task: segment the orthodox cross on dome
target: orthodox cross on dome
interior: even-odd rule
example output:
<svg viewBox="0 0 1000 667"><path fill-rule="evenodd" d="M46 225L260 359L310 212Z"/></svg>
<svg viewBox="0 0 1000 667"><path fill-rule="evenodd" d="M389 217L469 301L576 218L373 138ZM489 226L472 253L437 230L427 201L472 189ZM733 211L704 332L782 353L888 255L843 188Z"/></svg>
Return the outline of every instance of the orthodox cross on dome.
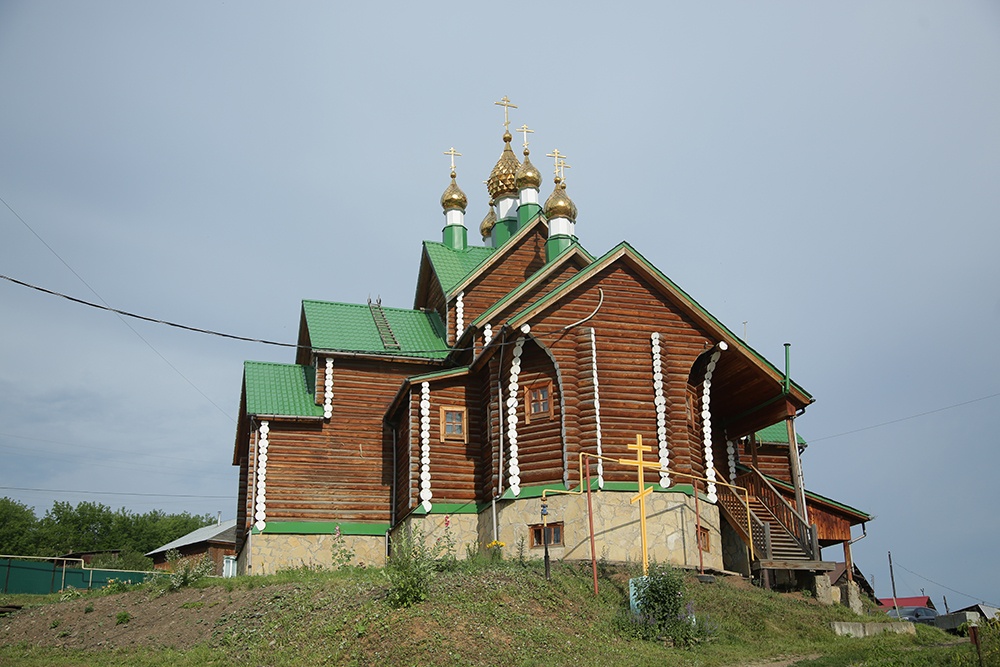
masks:
<svg viewBox="0 0 1000 667"><path fill-rule="evenodd" d="M628 444L628 449L636 451L636 459L617 459L621 465L633 465L637 467L638 486L639 492L630 499L630 503L640 502L640 526L643 569L644 576L648 575L648 561L646 517L645 497L653 492L653 487L645 487L644 480L644 473L646 468L660 470L660 463L656 461L644 461L642 452L652 452L652 448L648 446L642 446L642 436L637 434L635 444Z"/></svg>
<svg viewBox="0 0 1000 667"><path fill-rule="evenodd" d="M546 157L554 158L554 175L562 180L564 177L564 168L571 168L566 162L566 156L559 152L558 149L554 149L552 153L546 154Z"/></svg>
<svg viewBox="0 0 1000 667"><path fill-rule="evenodd" d="M495 105L504 106L504 114L505 118L504 123L505 131L509 131L509 117L508 113L510 108L518 109L517 105L512 104L507 96L503 96L501 100L494 103Z"/></svg>
<svg viewBox="0 0 1000 667"><path fill-rule="evenodd" d="M523 124L519 129L515 130L522 133L524 137L523 146L526 150L528 148L529 142L528 144L527 134L534 133L534 130L529 129L527 125Z"/></svg>
<svg viewBox="0 0 1000 667"><path fill-rule="evenodd" d="M462 154L456 151L454 147L451 147L449 151L442 153L451 157L451 171L454 172L455 170L455 156L462 156Z"/></svg>

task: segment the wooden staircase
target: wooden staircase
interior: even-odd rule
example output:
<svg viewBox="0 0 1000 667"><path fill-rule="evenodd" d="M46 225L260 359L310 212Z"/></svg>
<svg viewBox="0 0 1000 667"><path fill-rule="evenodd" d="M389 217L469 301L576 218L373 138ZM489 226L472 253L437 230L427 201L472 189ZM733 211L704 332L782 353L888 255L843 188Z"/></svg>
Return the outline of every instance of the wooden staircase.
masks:
<svg viewBox="0 0 1000 667"><path fill-rule="evenodd" d="M752 551L751 570L761 572L763 581L769 580L768 570L805 570L817 572L833 570L834 563L820 560L816 527L807 524L801 516L760 472L752 468L736 479L736 484L747 489L747 496L741 496L729 488L720 486L719 501L718 505L722 514Z"/></svg>

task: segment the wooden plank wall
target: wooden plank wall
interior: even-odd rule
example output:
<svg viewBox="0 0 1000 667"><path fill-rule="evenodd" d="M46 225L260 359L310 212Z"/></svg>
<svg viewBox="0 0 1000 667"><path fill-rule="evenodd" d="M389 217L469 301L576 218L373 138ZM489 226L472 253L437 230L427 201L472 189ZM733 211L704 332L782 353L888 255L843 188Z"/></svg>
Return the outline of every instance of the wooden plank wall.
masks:
<svg viewBox="0 0 1000 667"><path fill-rule="evenodd" d="M594 327L596 334L603 452L608 457L634 458L634 452L627 449L638 433L643 435L644 443L656 447L656 416L652 383L652 361L649 335L655 330L661 334L662 360L668 411L667 416L672 468L704 476L700 436L689 426L686 402L689 374L694 361L714 342L682 312L670 303L630 267L619 265L607 268L596 282L591 282L566 295L558 308L545 312L532 322L532 333L552 350L564 375L563 389L566 393L568 431L575 478L576 457L579 450L596 451L596 422L589 328ZM636 472L626 466L605 464L605 481L634 481ZM594 317L569 331L562 328L592 314L597 301L597 287L605 291L604 303ZM650 471L646 478L649 483L659 480L656 471ZM574 375L575 389L565 380Z"/></svg>
<svg viewBox="0 0 1000 667"><path fill-rule="evenodd" d="M535 341L528 339L522 349L520 365L518 403L518 463L522 485L562 482L564 473L561 428L560 388L552 359ZM529 390L533 385L551 382L552 416L537 416L529 421Z"/></svg>

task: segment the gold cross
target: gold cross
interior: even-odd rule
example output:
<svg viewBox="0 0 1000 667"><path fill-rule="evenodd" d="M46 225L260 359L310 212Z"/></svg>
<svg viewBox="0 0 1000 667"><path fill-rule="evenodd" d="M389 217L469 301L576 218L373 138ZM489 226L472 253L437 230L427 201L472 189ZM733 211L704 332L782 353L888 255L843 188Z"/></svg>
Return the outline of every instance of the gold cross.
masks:
<svg viewBox="0 0 1000 667"><path fill-rule="evenodd" d="M555 164L554 175L561 178L560 172L561 168L560 162L565 163L565 156L558 151L558 149L554 149L552 153L546 154L546 157L554 158Z"/></svg>
<svg viewBox="0 0 1000 667"><path fill-rule="evenodd" d="M449 151L444 152L445 155L451 156L451 170L454 171L455 169L455 162L454 158L457 156L462 156L462 154L458 152L457 153L453 146Z"/></svg>
<svg viewBox="0 0 1000 667"><path fill-rule="evenodd" d="M571 165L567 164L565 159L563 159L558 161L557 166L559 170L559 174L561 179L565 183L565 168L571 168Z"/></svg>
<svg viewBox="0 0 1000 667"><path fill-rule="evenodd" d="M526 150L528 147L527 133L534 133L534 130L529 129L527 125L523 123L522 127L519 128L515 131L521 132L524 136L524 141L523 146Z"/></svg>
<svg viewBox="0 0 1000 667"><path fill-rule="evenodd" d="M512 103L506 95L500 99L502 100L495 102L495 105L499 105L504 107L504 113L505 117L504 124L505 130L509 130L509 119L508 114L509 108L519 108Z"/></svg>
<svg viewBox="0 0 1000 667"><path fill-rule="evenodd" d="M648 574L648 559L645 498L654 491L652 486L646 488L644 484L644 468L660 468L659 462L643 461L643 452L652 452L652 448L648 446L642 446L642 436L637 433L635 445L628 445L628 449L637 451L637 459L618 459L620 464L637 466L638 493L630 499L630 503L640 502L640 526L644 576Z"/></svg>

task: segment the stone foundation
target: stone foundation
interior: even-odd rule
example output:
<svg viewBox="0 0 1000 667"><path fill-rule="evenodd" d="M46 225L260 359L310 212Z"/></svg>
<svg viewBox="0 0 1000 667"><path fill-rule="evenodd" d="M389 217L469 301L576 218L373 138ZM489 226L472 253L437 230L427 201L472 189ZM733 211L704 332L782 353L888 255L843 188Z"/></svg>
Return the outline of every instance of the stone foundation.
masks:
<svg viewBox="0 0 1000 667"><path fill-rule="evenodd" d="M381 567L385 562L385 536L343 535L338 538L331 534L275 534L261 533L249 536L248 541L238 558L237 573L258 575L271 574L281 570L305 567L333 568L333 546L338 543L353 552L352 565L367 565Z"/></svg>
<svg viewBox="0 0 1000 667"><path fill-rule="evenodd" d="M701 526L708 539L708 550L699 552L694 499L682 493L652 493L646 497L648 554L650 562L719 570L724 569L721 524L718 508L706 502L699 502ZM284 569L303 567L333 567L334 536L330 534L289 534L264 532L250 536L238 558L237 571L241 574L268 574ZM596 557L613 562L642 562L642 557L638 503L630 503L634 491L603 491L592 495ZM411 514L392 529L390 537L394 539L419 527L426 541L440 540L447 534L454 545L454 555L461 560L471 553L483 552L494 537L493 509L488 505L478 513L454 513ZM554 494L547 497L549 524L562 523L563 544L548 546L552 560L591 560L591 549L586 495ZM496 501L496 535L504 545L504 558L516 558L522 550L526 558L543 558L544 547L531 547L530 527L541 524L541 497ZM340 544L354 551L353 564L384 566L386 545L384 535L342 535Z"/></svg>

